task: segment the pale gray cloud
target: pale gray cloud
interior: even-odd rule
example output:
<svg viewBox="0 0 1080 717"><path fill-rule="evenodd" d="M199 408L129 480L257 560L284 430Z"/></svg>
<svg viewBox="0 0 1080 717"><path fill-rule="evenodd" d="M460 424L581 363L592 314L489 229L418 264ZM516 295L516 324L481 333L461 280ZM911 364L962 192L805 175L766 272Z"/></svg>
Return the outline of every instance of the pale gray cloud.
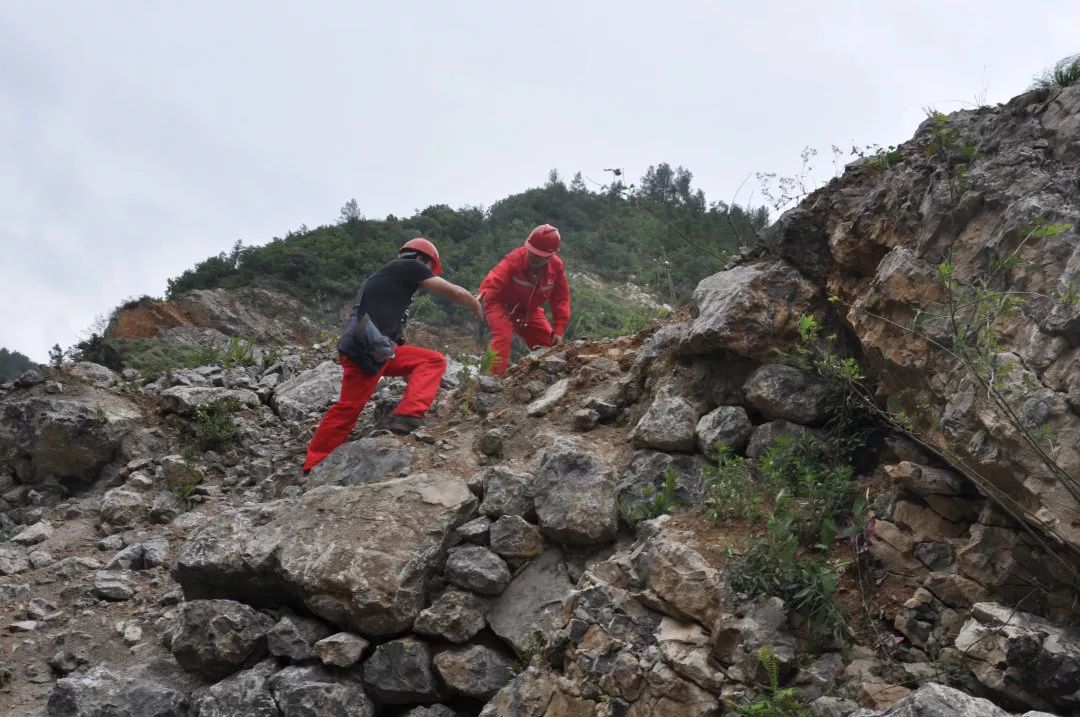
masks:
<svg viewBox="0 0 1080 717"><path fill-rule="evenodd" d="M542 181L551 167L601 178L603 166L623 166L633 177L658 160L688 166L711 199L728 199L748 174L758 171L794 172L803 146L889 144L907 139L929 105L947 111L979 101L1000 102L1025 89L1034 73L1077 48L1080 7L1072 2L752 2L559 2L165 3L10 3L0 16L0 308L0 343L43 359L52 343L70 344L91 321L131 294L162 294L167 278L240 239L257 244L296 227L333 221L342 202L354 195L367 215L404 214L432 203L484 204Z"/></svg>

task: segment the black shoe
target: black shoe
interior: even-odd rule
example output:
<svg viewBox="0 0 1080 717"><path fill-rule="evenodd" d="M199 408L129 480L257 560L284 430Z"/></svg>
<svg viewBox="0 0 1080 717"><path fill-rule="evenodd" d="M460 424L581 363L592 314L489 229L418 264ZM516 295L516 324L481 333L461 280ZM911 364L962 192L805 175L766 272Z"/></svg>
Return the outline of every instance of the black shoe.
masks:
<svg viewBox="0 0 1080 717"><path fill-rule="evenodd" d="M393 433L399 435L407 435L419 428L423 425L423 419L418 417L400 415L394 414L391 419L387 427Z"/></svg>

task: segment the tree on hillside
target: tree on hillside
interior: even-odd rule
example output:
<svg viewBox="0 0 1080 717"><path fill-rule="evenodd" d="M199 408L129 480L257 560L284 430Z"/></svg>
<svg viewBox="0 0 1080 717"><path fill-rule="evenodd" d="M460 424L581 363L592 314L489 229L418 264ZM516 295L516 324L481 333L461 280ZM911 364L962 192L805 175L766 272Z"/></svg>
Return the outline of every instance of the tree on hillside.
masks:
<svg viewBox="0 0 1080 717"><path fill-rule="evenodd" d="M37 365L26 356L17 351L10 351L5 348L0 348L0 381L13 380L29 369Z"/></svg>
<svg viewBox="0 0 1080 717"><path fill-rule="evenodd" d="M344 204L340 210L339 223L345 223L356 220L363 219L357 202L355 198L352 198Z"/></svg>

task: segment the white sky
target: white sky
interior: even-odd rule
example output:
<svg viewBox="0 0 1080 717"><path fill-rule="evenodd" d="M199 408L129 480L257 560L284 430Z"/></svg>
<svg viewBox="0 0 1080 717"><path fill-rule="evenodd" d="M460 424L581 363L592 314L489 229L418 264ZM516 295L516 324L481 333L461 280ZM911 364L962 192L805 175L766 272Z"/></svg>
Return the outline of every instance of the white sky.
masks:
<svg viewBox="0 0 1080 717"><path fill-rule="evenodd" d="M603 180L602 167L623 166L633 181L660 160L689 167L710 200L728 200L750 172L796 172L803 146L894 144L909 137L929 106L948 111L976 101L1002 102L1024 90L1036 72L1079 49L1080 4L1073 1L800 1L707 2L700 0L421 2L26 2L0 1L0 344L44 362L51 344L71 345L94 319L134 294L162 295L167 279L239 240L256 245L300 226L333 222L343 202L355 196L365 216L405 215L434 203L483 205L543 182L550 167Z"/></svg>

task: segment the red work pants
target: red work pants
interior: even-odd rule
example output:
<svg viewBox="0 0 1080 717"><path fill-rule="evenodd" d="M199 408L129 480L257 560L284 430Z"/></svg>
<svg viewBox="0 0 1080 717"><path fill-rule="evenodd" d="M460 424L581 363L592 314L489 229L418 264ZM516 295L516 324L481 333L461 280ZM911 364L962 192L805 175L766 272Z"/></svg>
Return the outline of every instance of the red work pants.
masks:
<svg viewBox="0 0 1080 717"><path fill-rule="evenodd" d="M398 346L395 357L389 361L377 375L368 375L356 364L343 355L339 357L344 371L340 397L337 403L328 409L309 445L303 471L310 470L346 441L377 384L382 376L408 376L408 383L403 397L393 414L418 417L424 416L434 400L447 365L446 357L436 351L409 345Z"/></svg>
<svg viewBox="0 0 1080 717"><path fill-rule="evenodd" d="M484 302L484 308L488 324L492 335L491 348L496 354L491 373L498 375L503 374L508 368L512 338L515 333L522 337L530 349L541 347L548 347L552 345L552 328L546 317L542 307L537 307L529 315L510 314L503 305L496 302Z"/></svg>

